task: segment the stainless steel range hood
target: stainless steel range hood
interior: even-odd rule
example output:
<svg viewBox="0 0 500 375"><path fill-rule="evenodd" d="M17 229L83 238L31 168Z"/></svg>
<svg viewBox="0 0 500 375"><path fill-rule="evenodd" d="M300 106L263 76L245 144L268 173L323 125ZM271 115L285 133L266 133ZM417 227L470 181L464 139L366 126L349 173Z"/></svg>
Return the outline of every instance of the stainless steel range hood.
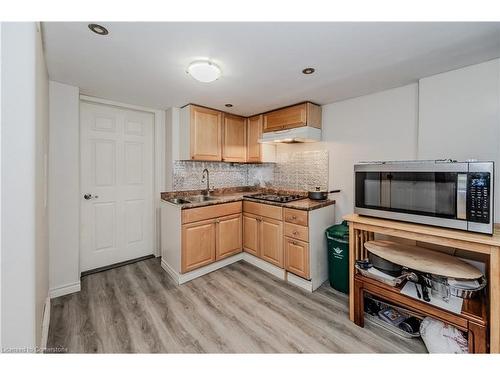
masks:
<svg viewBox="0 0 500 375"><path fill-rule="evenodd" d="M259 143L296 143L317 142L321 141L321 129L309 126L305 126L296 128L263 133Z"/></svg>

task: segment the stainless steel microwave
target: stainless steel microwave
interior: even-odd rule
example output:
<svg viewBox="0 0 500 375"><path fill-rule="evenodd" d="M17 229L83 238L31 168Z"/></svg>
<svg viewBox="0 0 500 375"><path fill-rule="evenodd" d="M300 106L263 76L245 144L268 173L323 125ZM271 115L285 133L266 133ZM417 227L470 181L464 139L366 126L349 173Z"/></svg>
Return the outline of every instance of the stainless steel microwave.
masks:
<svg viewBox="0 0 500 375"><path fill-rule="evenodd" d="M355 181L355 213L370 216L458 229L474 232L492 234L494 219L494 162L459 162L451 160L434 160L428 161L381 162L366 162L354 165Z"/></svg>

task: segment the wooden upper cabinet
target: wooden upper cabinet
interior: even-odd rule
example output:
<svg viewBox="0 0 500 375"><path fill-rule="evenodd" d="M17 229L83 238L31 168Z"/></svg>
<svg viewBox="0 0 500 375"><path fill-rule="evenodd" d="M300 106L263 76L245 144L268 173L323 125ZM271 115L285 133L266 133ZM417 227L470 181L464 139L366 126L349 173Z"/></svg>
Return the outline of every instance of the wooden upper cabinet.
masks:
<svg viewBox="0 0 500 375"><path fill-rule="evenodd" d="M222 112L198 106L190 105L190 156L191 160L220 161L222 160L222 121L223 116Z"/></svg>
<svg viewBox="0 0 500 375"><path fill-rule="evenodd" d="M240 252L242 251L242 217L241 213L235 215L227 216L216 220L217 232L216 260L222 259Z"/></svg>
<svg viewBox="0 0 500 375"><path fill-rule="evenodd" d="M305 126L309 126L321 128L321 107L315 104L307 102L265 113L263 116L263 132L269 132Z"/></svg>
<svg viewBox="0 0 500 375"><path fill-rule="evenodd" d="M215 261L216 255L216 225L213 219L182 225L182 231L181 268L181 272L184 273L209 264Z"/></svg>
<svg viewBox="0 0 500 375"><path fill-rule="evenodd" d="M262 162L262 145L258 141L262 136L263 119L263 115L259 115L248 118L247 125L247 162Z"/></svg>
<svg viewBox="0 0 500 375"><path fill-rule="evenodd" d="M246 147L247 141L247 120L243 117L226 114L223 117L223 136L222 159L223 161L232 162L246 162L247 151Z"/></svg>

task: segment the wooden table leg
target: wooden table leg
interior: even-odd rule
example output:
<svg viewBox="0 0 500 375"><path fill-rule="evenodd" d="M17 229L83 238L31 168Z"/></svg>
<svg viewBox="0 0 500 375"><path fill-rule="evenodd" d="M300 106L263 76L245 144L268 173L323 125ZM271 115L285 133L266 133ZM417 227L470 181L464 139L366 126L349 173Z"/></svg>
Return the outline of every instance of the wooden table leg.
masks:
<svg viewBox="0 0 500 375"><path fill-rule="evenodd" d="M355 310L354 319L354 323L360 327L364 327L364 300L363 283L359 281L355 282L354 291L354 312Z"/></svg>
<svg viewBox="0 0 500 375"><path fill-rule="evenodd" d="M490 314L489 318L490 328L490 353L500 353L500 249L497 247L492 247L491 249L489 271L490 306Z"/></svg>
<svg viewBox="0 0 500 375"><path fill-rule="evenodd" d="M355 236L354 223L350 222L349 225L349 316L350 320L354 322L355 320L354 297L355 299L354 293L354 289L355 255L355 242L356 240Z"/></svg>
<svg viewBox="0 0 500 375"><path fill-rule="evenodd" d="M487 352L487 328L472 322L469 322L469 353L482 354Z"/></svg>

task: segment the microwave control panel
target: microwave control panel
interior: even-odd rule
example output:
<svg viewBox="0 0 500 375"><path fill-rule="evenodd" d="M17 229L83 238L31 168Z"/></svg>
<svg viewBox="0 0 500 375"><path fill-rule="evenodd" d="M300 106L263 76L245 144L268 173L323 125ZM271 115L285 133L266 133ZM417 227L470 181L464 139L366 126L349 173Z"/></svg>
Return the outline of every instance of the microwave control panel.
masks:
<svg viewBox="0 0 500 375"><path fill-rule="evenodd" d="M476 172L474 173L468 173L467 180L467 220L472 222L485 223L490 223L490 198L491 194L490 187L490 173L484 172Z"/></svg>

